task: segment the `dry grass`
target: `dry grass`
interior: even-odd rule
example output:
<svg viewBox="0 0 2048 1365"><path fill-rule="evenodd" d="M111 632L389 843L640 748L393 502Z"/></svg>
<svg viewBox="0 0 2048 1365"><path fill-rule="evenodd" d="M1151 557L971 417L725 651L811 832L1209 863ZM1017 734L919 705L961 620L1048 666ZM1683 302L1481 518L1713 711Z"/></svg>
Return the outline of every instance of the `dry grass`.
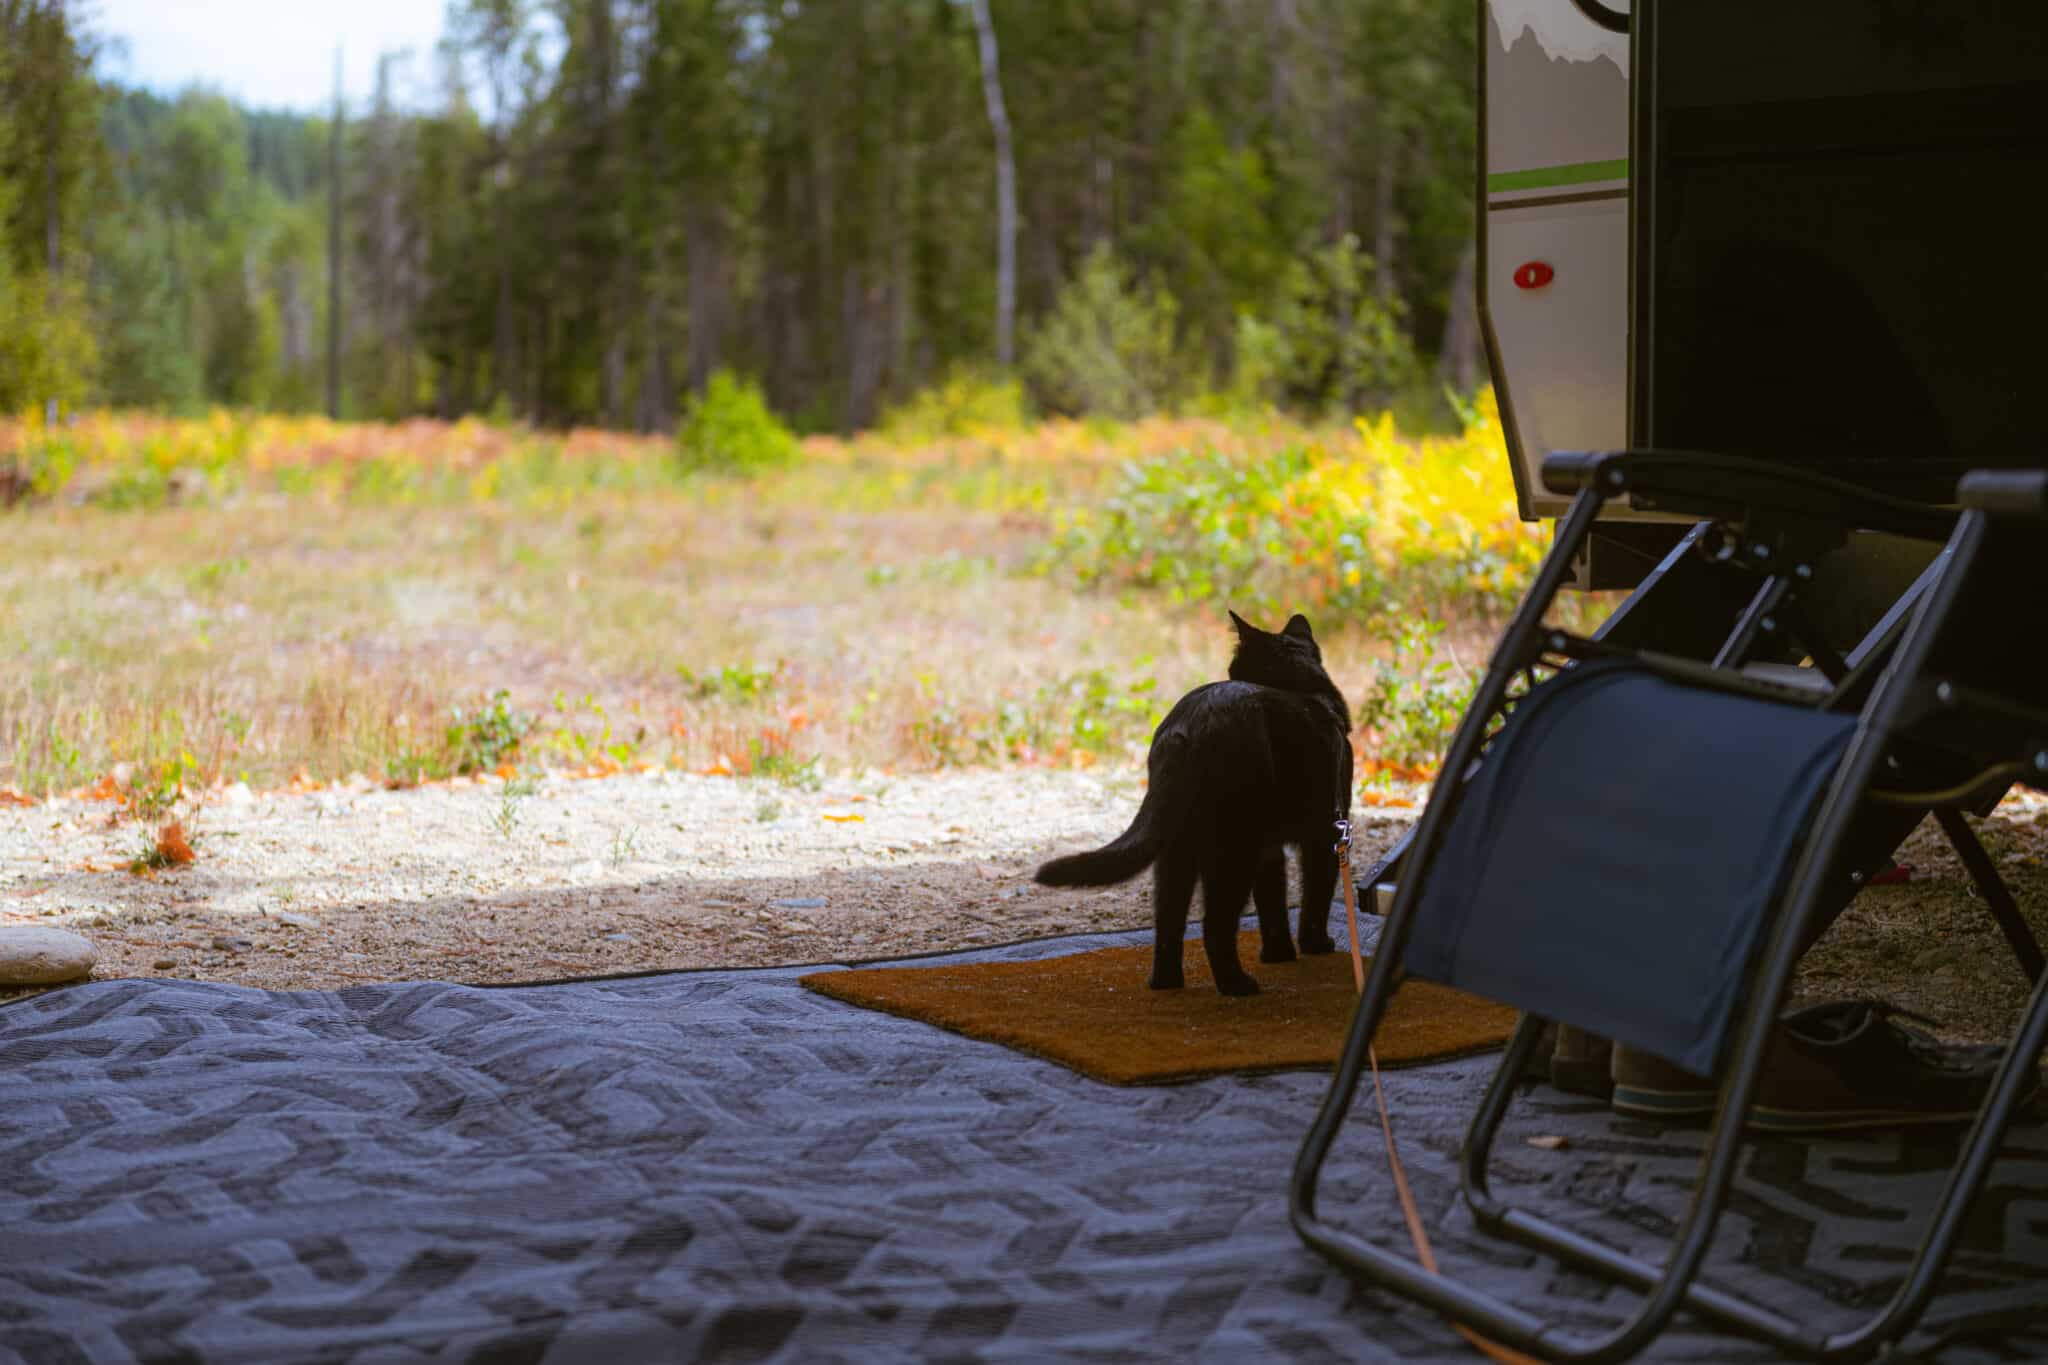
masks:
<svg viewBox="0 0 2048 1365"><path fill-rule="evenodd" d="M498 504L363 507L290 498L134 512L52 506L12 517L0 556L0 650L12 663L0 685L0 784L38 793L77 786L125 761L150 772L169 762L273 787L298 773L405 777L409 757L441 753L454 707L475 711L501 688L512 710L536 718L520 761L769 765L797 777L808 762L915 767L990 761L1086 761L1140 744L1166 701L1221 670L1229 644L1219 609L1171 609L1153 597L1080 595L1026 570L1041 536L1028 518L952 506L837 513L793 505L753 508L676 493L585 498L560 513ZM1355 691L1377 646L1361 629L1327 621L1332 671Z"/></svg>
<svg viewBox="0 0 2048 1365"><path fill-rule="evenodd" d="M1411 441L1386 421L1315 430L1275 417L989 428L917 442L885 436L806 441L800 463L750 480L691 474L661 439L424 422L387 426L220 413L189 422L107 413L56 429L0 421L0 452L27 501L0 516L0 648L14 665L0 680L0 787L38 795L85 786L123 764L122 782L168 792L241 777L257 787L362 774L401 783L516 763L609 768L667 764L808 781L819 765L907 767L1132 759L1173 697L1220 672L1229 648L1223 606L1274 619L1303 606L1315 617L1339 683L1403 723L1379 731L1403 764L1429 753L1464 670L1409 649L1412 696L1373 666L1396 648L1374 613L1453 619L1436 658L1479 660L1490 625L1540 541L1513 519L1498 431L1487 408L1458 436Z"/></svg>

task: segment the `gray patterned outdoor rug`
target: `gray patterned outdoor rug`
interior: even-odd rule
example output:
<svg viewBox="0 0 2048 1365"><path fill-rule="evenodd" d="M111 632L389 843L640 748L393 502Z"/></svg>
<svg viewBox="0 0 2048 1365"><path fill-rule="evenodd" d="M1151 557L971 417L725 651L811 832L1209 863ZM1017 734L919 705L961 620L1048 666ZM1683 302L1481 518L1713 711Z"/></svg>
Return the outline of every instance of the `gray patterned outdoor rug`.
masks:
<svg viewBox="0 0 2048 1365"><path fill-rule="evenodd" d="M513 989L414 983L292 994L166 980L92 983L0 1007L0 1361L493 1362L1067 1360L1471 1360L1470 1351L1430 1315L1353 1285L1299 1245L1284 1218L1286 1176L1324 1080L1298 1072L1137 1089L1100 1085L1053 1064L799 989L793 969L667 974ZM1715 1282L1824 1321L1848 1320L1893 1284L1957 1141L1952 1132L1755 1148L1711 1264ZM1698 1134L1633 1125L1540 1088L1516 1103L1496 1186L1639 1252L1654 1246L1682 1205ZM1489 1057L1388 1076L1404 1156L1448 1272L1479 1275L1503 1296L1591 1327L1614 1321L1631 1300L1620 1292L1469 1232L1449 1162ZM2048 1264L2048 1139L2019 1133L1975 1213L1936 1312L2037 1301ZM1370 1117L1361 1111L1331 1158L1321 1206L1388 1244L1405 1244ZM1652 1359L1764 1362L1772 1353L1682 1319ZM1942 1360L2041 1359L2048 1336L1955 1342ZM1126 934L1018 945L977 955L1013 959L1142 940ZM1562 1134L1564 1150L1530 1147L1529 1136Z"/></svg>

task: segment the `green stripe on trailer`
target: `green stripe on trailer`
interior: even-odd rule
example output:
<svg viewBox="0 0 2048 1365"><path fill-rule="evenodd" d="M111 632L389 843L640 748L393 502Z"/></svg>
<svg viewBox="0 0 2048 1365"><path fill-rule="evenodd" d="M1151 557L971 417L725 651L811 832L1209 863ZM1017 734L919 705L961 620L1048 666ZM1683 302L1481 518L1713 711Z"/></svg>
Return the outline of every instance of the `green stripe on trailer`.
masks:
<svg viewBox="0 0 2048 1365"><path fill-rule="evenodd" d="M1518 171L1491 173L1485 178L1488 192L1540 189L1628 179L1629 161L1624 159L1575 163Z"/></svg>

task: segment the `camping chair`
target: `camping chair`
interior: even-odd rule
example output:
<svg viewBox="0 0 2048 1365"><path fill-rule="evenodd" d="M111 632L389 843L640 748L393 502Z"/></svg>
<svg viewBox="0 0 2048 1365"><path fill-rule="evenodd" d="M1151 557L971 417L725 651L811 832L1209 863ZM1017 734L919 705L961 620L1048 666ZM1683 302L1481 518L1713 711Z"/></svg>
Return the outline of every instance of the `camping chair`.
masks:
<svg viewBox="0 0 2048 1365"><path fill-rule="evenodd" d="M1800 952L1841 879L1862 880L1847 841L1860 812L1877 803L1945 813L1988 809L2014 780L2048 786L2048 676L2012 651L2014 610L2041 614L2048 569L2032 551L2048 506L2048 473L1977 473L1963 479L1961 513L1880 495L1817 473L1745 459L1639 452L1550 457L1542 475L1553 491L1575 496L1553 549L1498 645L1416 830L1341 1061L1292 1173L1290 1215L1301 1238L1348 1271L1399 1292L1508 1347L1565 1361L1619 1361L1645 1346L1681 1306L1772 1342L1790 1355L1832 1360L1867 1354L1909 1330L1921 1314L2048 1037L2039 949L2017 915L1999 919L2035 989L1914 1260L1885 1308L1852 1330L1830 1333L1694 1280L1724 1202L1767 1045ZM1632 1318L1590 1339L1377 1246L1317 1216L1321 1167L1350 1108L1399 968L1514 1005L1526 1012L1472 1120L1461 1158L1462 1193L1478 1224L1643 1292ZM1656 1267L1497 1198L1488 1189L1488 1154L1515 1086L1548 1021L1578 1026L1721 1081L1692 1200L1666 1264ZM1698 659L1580 638L1543 621L1604 501L1626 494L1635 505L1707 518L1688 538L1689 550L1746 568L1755 592L1711 657ZM1803 667L1755 666L1763 643L1806 631L1802 591L1817 556L1865 531L1934 543L1940 550L1903 600L1845 657L1801 640L1789 652ZM1982 850L1970 867L2010 897Z"/></svg>

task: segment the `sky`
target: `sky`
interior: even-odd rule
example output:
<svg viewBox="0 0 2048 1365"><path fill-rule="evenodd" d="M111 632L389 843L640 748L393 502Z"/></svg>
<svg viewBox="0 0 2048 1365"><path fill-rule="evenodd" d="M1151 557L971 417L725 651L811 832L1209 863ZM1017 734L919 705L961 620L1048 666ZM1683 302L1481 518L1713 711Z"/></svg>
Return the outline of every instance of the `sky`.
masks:
<svg viewBox="0 0 2048 1365"><path fill-rule="evenodd" d="M330 106L335 48L343 49L344 91L357 108L373 88L375 62L381 53L409 47L415 55L412 71L415 83L425 83L433 74L432 51L443 30L445 0L88 0L95 32L125 44L125 51L109 50L100 61L101 76L171 94L195 83L221 91L253 107L313 111Z"/></svg>

